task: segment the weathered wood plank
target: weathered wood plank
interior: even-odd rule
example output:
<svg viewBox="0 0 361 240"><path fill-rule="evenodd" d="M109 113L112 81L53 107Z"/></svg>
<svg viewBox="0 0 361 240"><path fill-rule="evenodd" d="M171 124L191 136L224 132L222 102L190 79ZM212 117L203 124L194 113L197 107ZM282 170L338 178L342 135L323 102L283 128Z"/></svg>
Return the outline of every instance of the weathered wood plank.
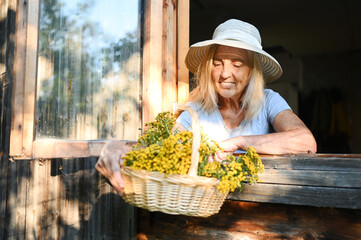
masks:
<svg viewBox="0 0 361 240"><path fill-rule="evenodd" d="M12 30L8 28L8 22L9 24L8 17L8 13L10 9L9 10L8 0L3 0L1 1L0 2L0 20L1 18L0 25L0 74L3 74L6 70L6 60L7 46L8 40L7 42L8 34L8 30Z"/></svg>
<svg viewBox="0 0 361 240"><path fill-rule="evenodd" d="M5 232L7 222L5 221L6 217L6 208L7 190L6 192L7 186L7 175L8 177L7 170L7 161L4 161L4 159L2 156L0 159L0 189L2 189L2 191L0 191L0 239L5 239L5 235L6 231Z"/></svg>
<svg viewBox="0 0 361 240"><path fill-rule="evenodd" d="M85 159L29 160L10 162L9 169L5 169L9 173L8 181L3 189L7 191L6 199L1 199L6 205L6 212L4 221L5 229L0 229L4 236L2 239L134 239L136 228L135 208L126 203L118 196L110 185L106 183L104 178L100 176L94 168L97 158L87 158ZM4 162L0 162L2 168ZM2 188L4 182L0 182Z"/></svg>
<svg viewBox="0 0 361 240"><path fill-rule="evenodd" d="M177 26L176 22L177 18L177 8L175 0L164 0L163 3L163 11L162 15L163 19L162 40L162 84L162 111L173 111L173 104L177 102L177 36Z"/></svg>
<svg viewBox="0 0 361 240"><path fill-rule="evenodd" d="M276 169L284 169L307 170L311 170L334 171L342 171L359 172L361 168L361 155L337 155L326 157L323 155L317 155L304 156L300 155L288 156L262 156L262 161L265 167L265 168Z"/></svg>
<svg viewBox="0 0 361 240"><path fill-rule="evenodd" d="M37 239L42 238L45 230L45 224L46 215L43 214L43 202L46 198L44 196L44 191L47 191L45 183L47 180L45 166L44 167L45 162L36 160L32 160L22 163L22 161L17 161L18 164L26 165L27 163L29 167L31 175L30 174L27 180L28 182L28 188L26 192L27 196L25 208L26 212L26 238L31 239Z"/></svg>
<svg viewBox="0 0 361 240"><path fill-rule="evenodd" d="M163 28L162 19L163 1L160 0L145 1L145 25L144 40L143 63L144 74L143 79L143 122L148 122L153 120L162 109L162 96L159 92L159 89L162 89L162 26Z"/></svg>
<svg viewBox="0 0 361 240"><path fill-rule="evenodd" d="M260 182L267 183L293 185L309 186L328 187L361 188L361 172L351 172L329 171L298 170L274 169L266 169L264 173L260 174Z"/></svg>
<svg viewBox="0 0 361 240"><path fill-rule="evenodd" d="M25 70L24 89L24 107L23 112L24 116L23 131L23 149L25 156L32 156L32 147L34 135L35 112L36 94L37 59L38 49L39 18L40 8L40 0L34 0L32 1L28 1L27 6L28 8L27 33Z"/></svg>
<svg viewBox="0 0 361 240"><path fill-rule="evenodd" d="M61 223L60 227L62 239L66 239L70 236L76 236L80 239L134 239L135 233L135 209L131 206L123 201L121 197L117 195L112 187L105 182L105 178L100 176L94 168L97 158L88 158L84 159L75 159L61 160L59 166L61 170L58 177L61 179L62 192L61 209L59 222Z"/></svg>
<svg viewBox="0 0 361 240"><path fill-rule="evenodd" d="M356 209L361 209L361 189L338 188L305 186L288 185L268 184L256 183L258 184L251 185L245 184L244 188L242 192L236 191L228 196L227 199L244 201L261 202L280 203L294 205L301 205L321 207L332 207Z"/></svg>
<svg viewBox="0 0 361 240"><path fill-rule="evenodd" d="M5 228L6 230L6 234L5 239L26 239L26 215L28 191L28 180L30 177L29 164L22 164L19 162L9 162L8 169L8 182L6 188L7 194L6 205L7 211L5 220L6 224Z"/></svg>
<svg viewBox="0 0 361 240"><path fill-rule="evenodd" d="M16 33L15 37L16 45L14 56L14 70L13 68L14 75L12 85L12 95L17 97L12 99L11 104L7 107L11 107L11 124L10 147L10 155L14 156L23 156L23 137L22 133L24 118L23 112L24 110L24 89L25 67L26 50L27 22L27 1L16 1L18 2L16 14L17 21L16 24Z"/></svg>
<svg viewBox="0 0 361 240"><path fill-rule="evenodd" d="M0 89L0 117L0 139L5 139L4 135L5 125L5 116L7 112L5 111L6 105L4 101L7 101L4 97L6 94L4 86L5 82L7 82L6 77L6 64L5 64L7 48L8 24L8 1L0 1L0 19L3 19L0 22ZM5 225L6 209L7 187L7 166L8 162L4 158L4 152L5 150L4 145L6 144L1 141L0 144L0 150L1 154L0 159L0 212L0 239L5 239Z"/></svg>
<svg viewBox="0 0 361 240"><path fill-rule="evenodd" d="M186 66L184 61L189 47L189 16L190 12L189 7L189 0L181 0L183 1L178 0L177 3L178 4L177 11L177 51L178 57L177 55L178 73L177 71L178 77L178 103L184 104L189 94L189 71Z"/></svg>
<svg viewBox="0 0 361 240"><path fill-rule="evenodd" d="M78 158L94 156L99 156L103 147L108 141L85 141L67 140L45 139L40 140L35 140L33 144L33 158L37 159L38 158ZM136 140L132 141L123 141L128 144L132 144L136 142Z"/></svg>
<svg viewBox="0 0 361 240"><path fill-rule="evenodd" d="M358 240L361 235L361 211L357 210L326 208L321 208L298 206L296 209L293 205L273 204L262 203L262 204L232 201L226 201L222 207L221 211L217 214L208 218L202 218L171 215L155 212L150 213L145 210L140 210L140 217L145 218L139 226L138 233L139 239L180 239L202 239L223 239L227 240L236 239L255 239L259 240L274 239L329 239Z"/></svg>

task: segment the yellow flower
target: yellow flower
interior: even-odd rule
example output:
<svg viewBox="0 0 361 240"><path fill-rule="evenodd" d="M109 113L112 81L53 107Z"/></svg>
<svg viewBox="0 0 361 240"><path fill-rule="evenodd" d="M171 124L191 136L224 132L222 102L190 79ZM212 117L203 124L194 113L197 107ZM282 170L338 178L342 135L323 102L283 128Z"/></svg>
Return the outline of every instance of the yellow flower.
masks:
<svg viewBox="0 0 361 240"><path fill-rule="evenodd" d="M154 122L146 123L147 131L138 139L138 143L134 145L132 151L128 152L124 158L124 165L129 166L133 169L144 169L147 171L157 171L164 174L166 177L170 174L187 174L191 164L192 142L192 132L188 131L184 131L173 134L171 131L175 124L175 119L170 112L159 113ZM201 131L201 143L198 150L200 154L198 172L199 176L214 177L220 180L217 188L222 192L234 191L237 188L241 187L244 181L255 182L259 179L258 174L264 171L264 167L262 163L261 159L253 147L249 147L247 151L244 155L240 156L229 155L224 163L214 162L208 163L208 158L216 153L216 151L222 150L217 142L213 141L209 142L208 137Z"/></svg>

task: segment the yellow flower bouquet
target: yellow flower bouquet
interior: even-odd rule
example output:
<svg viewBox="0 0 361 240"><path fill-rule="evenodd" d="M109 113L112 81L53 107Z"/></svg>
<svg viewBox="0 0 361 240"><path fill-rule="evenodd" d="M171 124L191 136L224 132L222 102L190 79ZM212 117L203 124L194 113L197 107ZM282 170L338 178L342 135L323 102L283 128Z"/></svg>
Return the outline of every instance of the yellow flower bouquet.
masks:
<svg viewBox="0 0 361 240"><path fill-rule="evenodd" d="M242 188L244 182L255 183L258 179L258 174L265 170L260 157L251 146L245 154L236 156L230 154L224 162L208 162L209 157L215 154L215 152L221 150L216 142L210 142L207 136L201 132L197 123L195 110L183 107L192 114L193 131L172 131L175 125L175 119L172 113L166 112L158 114L154 122L147 123L148 130L138 140L132 151L128 152L124 158L122 170L125 182L124 200L134 205L153 211L160 211L171 214L180 214L207 217L218 212L229 191L233 191L237 188Z"/></svg>

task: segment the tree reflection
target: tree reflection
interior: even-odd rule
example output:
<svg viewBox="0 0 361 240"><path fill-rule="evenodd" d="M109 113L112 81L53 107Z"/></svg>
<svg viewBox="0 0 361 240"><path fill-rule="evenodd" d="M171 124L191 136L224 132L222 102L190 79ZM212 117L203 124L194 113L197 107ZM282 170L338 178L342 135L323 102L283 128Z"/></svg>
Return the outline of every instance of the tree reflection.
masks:
<svg viewBox="0 0 361 240"><path fill-rule="evenodd" d="M56 0L46 0L41 2L41 13L40 18L37 99L36 128L36 138L52 137L54 138L88 140L95 139L103 139L113 137L127 139L135 139L137 135L137 130L140 125L138 100L140 91L140 52L141 44L140 39L139 22L134 22L134 32L129 32L122 36L112 36L103 29L103 25L91 16L92 10L95 6L95 1L76 2L74 9L67 7L67 3ZM128 10L119 8L119 14ZM118 23L112 23L109 27L115 27ZM107 7L116 9L117 5Z"/></svg>

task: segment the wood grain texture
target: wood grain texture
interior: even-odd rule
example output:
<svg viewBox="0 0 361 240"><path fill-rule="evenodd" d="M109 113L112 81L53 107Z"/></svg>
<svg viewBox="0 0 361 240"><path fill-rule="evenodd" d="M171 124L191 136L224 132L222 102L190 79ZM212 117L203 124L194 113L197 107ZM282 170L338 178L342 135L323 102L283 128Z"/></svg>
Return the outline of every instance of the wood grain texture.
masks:
<svg viewBox="0 0 361 240"><path fill-rule="evenodd" d="M333 171L307 170L279 170L267 169L264 173L260 175L260 180L262 183L277 184L295 185L306 186L329 187L357 188L361 189L361 172Z"/></svg>
<svg viewBox="0 0 361 240"><path fill-rule="evenodd" d="M186 99L188 98L189 92L189 71L185 64L185 58L189 48L189 20L190 22L189 0L178 0L177 3L178 4L177 11L177 59L178 89L178 104L185 104Z"/></svg>
<svg viewBox="0 0 361 240"><path fill-rule="evenodd" d="M162 88L162 39L163 19L162 15L163 11L163 0L155 0L151 1L146 1L145 6L145 18L144 39L143 62L144 75L143 76L143 123L152 121L155 117L162 109L162 96L160 92Z"/></svg>
<svg viewBox="0 0 361 240"><path fill-rule="evenodd" d="M355 209L361 209L361 189L336 188L304 186L268 184L257 184L255 185L245 185L245 186L242 192L236 191L228 196L228 199L245 201L277 203L280 203L292 205L299 205L323 207L333 207Z"/></svg>
<svg viewBox="0 0 361 240"><path fill-rule="evenodd" d="M361 234L361 210L356 210L325 208L320 208L300 206L296 208L290 205L262 203L263 204L233 201L226 201L221 210L218 214L207 218L201 218L169 215L156 212L152 213L145 210L140 210L139 213L140 224L138 232L138 239L217 239L250 239L254 240L273 239L341 239L345 240L350 239L358 239Z"/></svg>
<svg viewBox="0 0 361 240"><path fill-rule="evenodd" d="M81 141L61 140L47 139L38 140L34 141L33 148L33 158L38 159L43 158L41 159L54 158L76 158L94 156L99 156L103 147L108 141ZM124 141L125 144L129 144L131 145L137 141Z"/></svg>
<svg viewBox="0 0 361 240"><path fill-rule="evenodd" d="M323 207L332 207L356 209L361 209L361 160L360 155L333 155L317 154L315 155L268 156L262 156L262 161L265 167L265 172L260 175L260 182L256 184L245 184L242 192L236 191L228 196L228 199L246 201L280 203L294 205L301 205Z"/></svg>
<svg viewBox="0 0 361 240"><path fill-rule="evenodd" d="M340 171L359 172L361 165L361 155L336 155L313 154L311 155L303 155L281 156L262 156L262 161L266 169L278 169L301 170L309 170L336 171Z"/></svg>
<svg viewBox="0 0 361 240"><path fill-rule="evenodd" d="M4 196L0 193L0 204L6 203L5 213L1 212L0 229L1 239L134 239L136 232L136 209L123 201L103 177L98 174L94 168L96 158L80 159L29 160L10 162L4 165L5 159L0 160L1 173L7 172L7 178L0 177L0 187L8 193Z"/></svg>
<svg viewBox="0 0 361 240"><path fill-rule="evenodd" d="M176 4L174 0L164 0L163 3L163 9L162 13L163 17L162 42L162 91L161 93L162 97L162 111L173 111L173 104L177 102L177 36L177 8Z"/></svg>
<svg viewBox="0 0 361 240"><path fill-rule="evenodd" d="M23 1L19 1L17 5L16 18L18 19L12 24L16 24L15 47L16 46L14 54L14 69L8 69L8 71L13 73L13 82L11 82L12 87L11 91L13 96L17 96L16 98L12 98L11 104L7 107L11 107L11 123L10 146L10 155L15 156L24 156L23 147L23 127L24 117L23 113L24 109L24 90L25 68L26 51L27 21L27 2Z"/></svg>

